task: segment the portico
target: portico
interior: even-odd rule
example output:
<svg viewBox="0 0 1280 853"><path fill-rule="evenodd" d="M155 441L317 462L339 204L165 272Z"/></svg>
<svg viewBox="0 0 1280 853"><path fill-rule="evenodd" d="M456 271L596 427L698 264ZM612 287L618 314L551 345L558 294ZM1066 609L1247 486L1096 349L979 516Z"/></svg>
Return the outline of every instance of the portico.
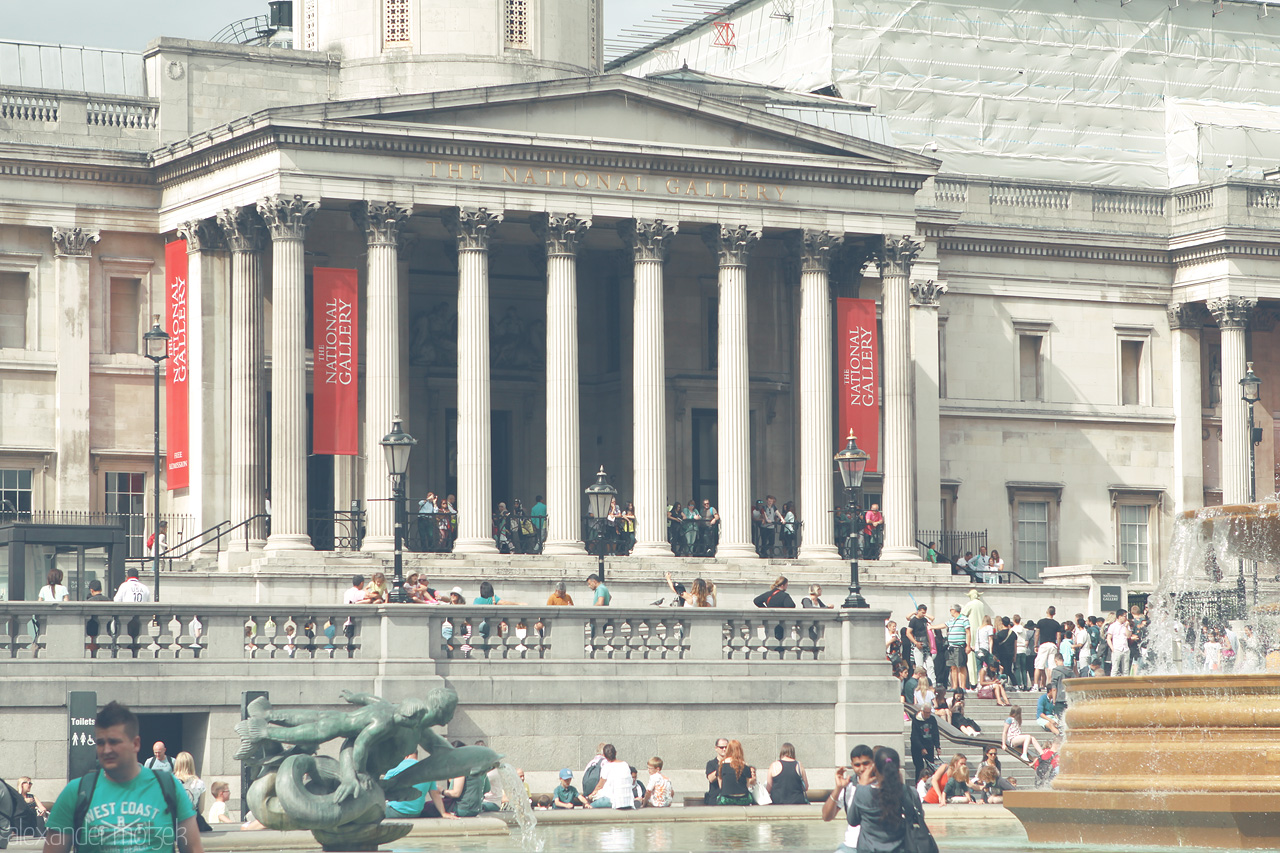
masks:
<svg viewBox="0 0 1280 853"><path fill-rule="evenodd" d="M390 491L376 445L396 413L424 444L411 460L409 495L457 493L459 553L492 553L490 517L497 503L545 495L549 514L548 553L582 554L583 472L604 465L622 500L635 501L638 556L667 554L667 504L698 491L693 455L714 453L715 478L701 493L719 505L725 556L752 557L750 502L768 491L795 500L804 528L802 557L834 557L830 314L832 249L845 239L890 247L865 273L869 297L877 278L898 302L886 314L886 348L902 346L901 359L886 361L885 388L910 407L906 325L912 251L895 248L915 232L915 193L932 172L929 158L727 103L703 101L672 85L620 76L270 110L211 136L193 138L158 152L162 233L186 233L216 220L231 250L212 262L228 265L233 316L228 354L217 339L203 340L205 364L231 358L231 471L205 471L205 477L233 476L228 507L203 500L197 526L258 515L270 482L271 534L251 538L249 549L306 550L308 514L363 504L367 514L365 550L390 550ZM331 469L307 461L308 303L312 266L356 268L361 275L362 457L334 457ZM915 485L909 407L885 437L885 483L891 545L913 556ZM258 429L270 422L270 478ZM272 334L260 353L264 316ZM318 490L307 478L333 478ZM659 140L647 128L666 123Z"/></svg>

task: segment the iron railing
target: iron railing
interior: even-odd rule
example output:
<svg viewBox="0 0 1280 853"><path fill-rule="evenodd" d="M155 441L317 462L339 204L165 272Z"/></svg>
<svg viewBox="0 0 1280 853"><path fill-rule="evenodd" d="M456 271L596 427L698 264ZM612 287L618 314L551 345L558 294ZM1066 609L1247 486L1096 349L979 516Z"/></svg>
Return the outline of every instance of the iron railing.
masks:
<svg viewBox="0 0 1280 853"><path fill-rule="evenodd" d="M313 546L317 551L358 551L361 547L365 529L365 512L359 508L350 510L333 510L325 512L313 512L308 514L308 533Z"/></svg>
<svg viewBox="0 0 1280 853"><path fill-rule="evenodd" d="M123 513L99 511L35 510L28 511L14 510L7 505L0 508L0 524L11 523L62 525L115 526L126 532L127 558L136 558L144 556L147 550L146 541L153 529L157 517L153 514ZM167 539L180 538L195 525L194 518L188 514L162 513L158 519L167 525Z"/></svg>

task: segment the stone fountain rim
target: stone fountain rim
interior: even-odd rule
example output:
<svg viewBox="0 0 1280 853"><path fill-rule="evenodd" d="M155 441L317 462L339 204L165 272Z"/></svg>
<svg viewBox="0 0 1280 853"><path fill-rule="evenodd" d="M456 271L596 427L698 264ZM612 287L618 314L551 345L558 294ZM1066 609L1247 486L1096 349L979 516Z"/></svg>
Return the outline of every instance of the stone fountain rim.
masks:
<svg viewBox="0 0 1280 853"><path fill-rule="evenodd" d="M1249 692L1239 688L1260 688L1280 690L1280 673L1251 673L1247 674L1174 674L1149 676L1084 677L1064 680L1069 696L1072 692L1081 693L1106 694L1158 691L1197 690L1215 690L1221 692Z"/></svg>
<svg viewBox="0 0 1280 853"><path fill-rule="evenodd" d="M1178 514L1179 518L1191 520L1210 521L1226 518L1246 517L1259 518L1280 518L1280 501L1262 501L1254 503L1236 504L1204 507L1197 509L1183 511Z"/></svg>

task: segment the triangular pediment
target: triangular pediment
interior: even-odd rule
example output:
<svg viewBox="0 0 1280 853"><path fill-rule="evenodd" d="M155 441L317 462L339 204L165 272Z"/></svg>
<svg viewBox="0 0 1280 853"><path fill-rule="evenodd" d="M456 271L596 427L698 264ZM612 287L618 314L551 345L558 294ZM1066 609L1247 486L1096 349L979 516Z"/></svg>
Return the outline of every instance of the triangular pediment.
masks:
<svg viewBox="0 0 1280 853"><path fill-rule="evenodd" d="M541 138L611 140L673 149L775 152L827 156L880 168L934 171L937 162L899 149L747 105L717 98L670 83L614 74L606 76L448 92L400 96L271 110L274 117L346 123L367 123L449 127L528 134ZM849 109L866 114L855 104Z"/></svg>

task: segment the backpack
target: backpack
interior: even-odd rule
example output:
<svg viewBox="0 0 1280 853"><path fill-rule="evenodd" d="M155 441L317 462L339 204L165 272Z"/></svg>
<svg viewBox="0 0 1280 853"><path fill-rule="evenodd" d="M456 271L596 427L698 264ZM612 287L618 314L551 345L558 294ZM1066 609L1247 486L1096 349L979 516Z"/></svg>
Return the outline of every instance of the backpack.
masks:
<svg viewBox="0 0 1280 853"><path fill-rule="evenodd" d="M584 796L589 796L595 789L599 782L600 776L600 764L597 763L587 768L584 772L582 778L582 790Z"/></svg>
<svg viewBox="0 0 1280 853"><path fill-rule="evenodd" d="M94 770L80 777L73 815L73 843L78 851L85 819L90 806L99 776L99 770ZM176 839L177 810L176 785L174 777L166 772L143 767L153 773L160 788Z"/></svg>

